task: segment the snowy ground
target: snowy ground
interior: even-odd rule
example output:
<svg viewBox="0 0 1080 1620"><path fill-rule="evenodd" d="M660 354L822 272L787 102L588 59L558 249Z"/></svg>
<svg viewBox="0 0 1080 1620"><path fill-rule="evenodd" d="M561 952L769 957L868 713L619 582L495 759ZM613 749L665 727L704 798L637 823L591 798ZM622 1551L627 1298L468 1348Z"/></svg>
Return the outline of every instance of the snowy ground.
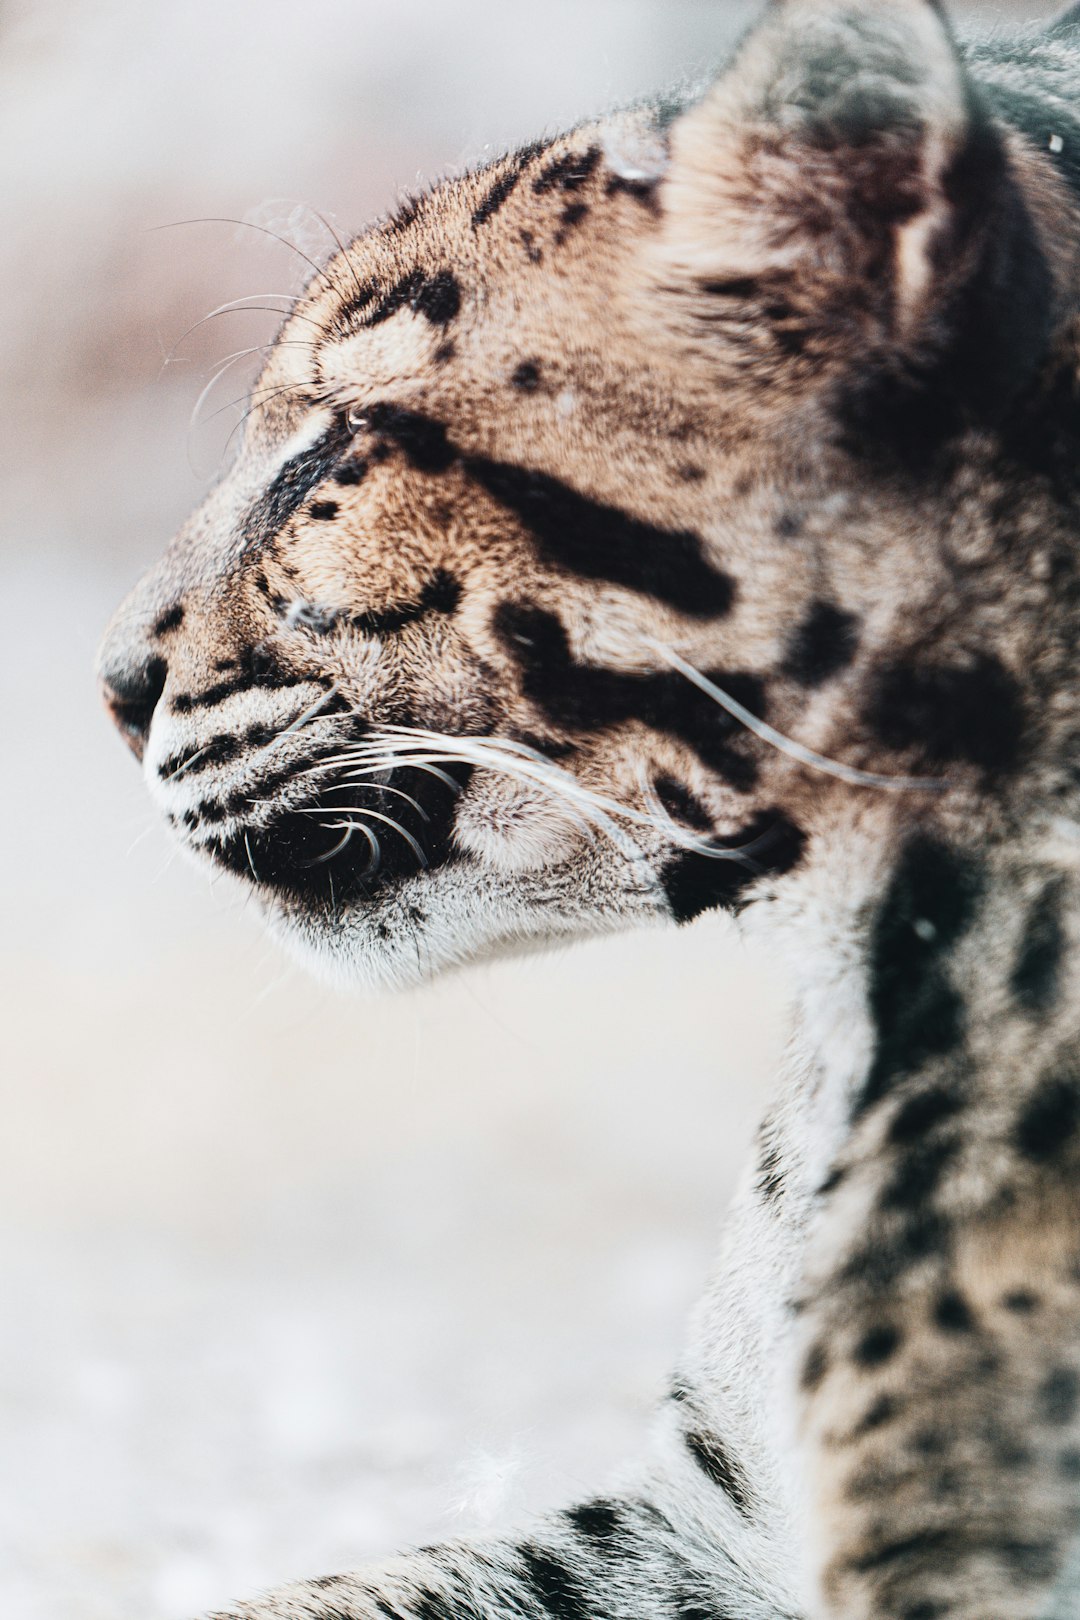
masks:
<svg viewBox="0 0 1080 1620"><path fill-rule="evenodd" d="M182 1620L216 1601L509 1515L589 1487L640 1446L780 1043L780 989L717 920L684 933L603 942L553 958L490 967L398 1000L341 1001L299 978L276 956L235 894L174 860L129 760L100 715L89 670L107 614L205 485L234 417L228 409L186 438L187 419L213 359L270 335L270 317L229 317L176 342L205 311L233 295L296 287L289 253L242 229L209 224L149 234L166 221L220 214L286 225L310 251L318 228L290 199L307 198L349 230L426 174L704 66L755 7L732 0L397 0L190 0L174 9L121 0L10 0L0 13L0 178L7 207L0 249L0 374L5 380L0 553L4 792L0 797L0 1321L0 1614L23 1620Z"/></svg>

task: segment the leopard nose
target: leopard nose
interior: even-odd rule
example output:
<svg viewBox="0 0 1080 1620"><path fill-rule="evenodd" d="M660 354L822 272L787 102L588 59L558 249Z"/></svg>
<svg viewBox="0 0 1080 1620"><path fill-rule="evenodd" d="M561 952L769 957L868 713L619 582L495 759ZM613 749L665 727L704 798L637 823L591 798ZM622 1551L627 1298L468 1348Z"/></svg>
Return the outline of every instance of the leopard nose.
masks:
<svg viewBox="0 0 1080 1620"><path fill-rule="evenodd" d="M161 655L151 655L137 662L109 664L106 660L99 672L104 701L109 712L120 732L137 757L141 760L155 709L163 693L167 676L167 662Z"/></svg>

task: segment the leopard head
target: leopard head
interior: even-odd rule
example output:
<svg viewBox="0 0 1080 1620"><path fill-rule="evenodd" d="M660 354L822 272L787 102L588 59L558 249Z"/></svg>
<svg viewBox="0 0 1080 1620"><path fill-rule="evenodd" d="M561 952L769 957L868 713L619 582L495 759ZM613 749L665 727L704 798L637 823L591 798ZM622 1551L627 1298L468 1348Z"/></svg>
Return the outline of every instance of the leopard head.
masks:
<svg viewBox="0 0 1080 1620"><path fill-rule="evenodd" d="M1065 182L1051 160L998 120L930 0L777 3L699 100L618 114L439 185L350 244L317 273L283 326L255 389L236 462L118 613L100 657L104 696L161 810L185 847L255 888L274 931L342 979L404 981L505 946L696 914L771 894L834 831L882 805L930 815L943 796L1013 782L1034 746L1022 675L1031 635L1048 636L1047 590L1017 597L1015 579L1062 525L1063 502L1048 492L1068 458L1048 379L1067 341L1074 228Z"/></svg>

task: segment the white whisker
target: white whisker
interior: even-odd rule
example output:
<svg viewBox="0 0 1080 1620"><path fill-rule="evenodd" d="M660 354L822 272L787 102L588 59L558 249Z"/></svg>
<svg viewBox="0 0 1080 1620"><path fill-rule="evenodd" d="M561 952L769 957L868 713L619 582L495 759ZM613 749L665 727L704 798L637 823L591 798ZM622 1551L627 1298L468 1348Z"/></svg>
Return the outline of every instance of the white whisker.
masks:
<svg viewBox="0 0 1080 1620"><path fill-rule="evenodd" d="M335 681L318 699L278 733L258 752L266 752L277 746L289 735L300 729L319 713L325 706L339 691L339 684Z"/></svg>
<svg viewBox="0 0 1080 1620"><path fill-rule="evenodd" d="M329 850L312 861L311 865L325 864L342 852L351 840L353 832L359 832L367 839L370 853L368 862L361 876L366 876L376 870L381 858L381 849L378 839L371 829L362 822L347 820L343 822L329 821L324 824L328 830L335 830L339 827L344 827L344 834L341 840Z"/></svg>
<svg viewBox="0 0 1080 1620"><path fill-rule="evenodd" d="M426 868L429 864L428 857L422 847L410 832L394 819L367 806L340 806L340 814L354 814L380 822L399 834L408 844L422 867ZM325 807L296 807L291 813L325 817L328 813L337 815L337 810L329 813Z"/></svg>
<svg viewBox="0 0 1080 1620"><path fill-rule="evenodd" d="M644 643L706 695L712 699L755 735L799 763L853 785L880 788L895 791L944 791L948 785L947 780L936 778L897 777L864 771L830 759L782 734L751 712L668 646L650 637L643 637Z"/></svg>

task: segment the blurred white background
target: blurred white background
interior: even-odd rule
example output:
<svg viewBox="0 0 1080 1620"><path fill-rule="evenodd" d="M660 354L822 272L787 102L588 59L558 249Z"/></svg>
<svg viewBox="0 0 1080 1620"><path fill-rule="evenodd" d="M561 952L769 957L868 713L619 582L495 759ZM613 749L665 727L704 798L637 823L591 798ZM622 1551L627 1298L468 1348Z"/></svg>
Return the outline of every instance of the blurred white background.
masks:
<svg viewBox="0 0 1080 1620"><path fill-rule="evenodd" d="M481 970L399 999L342 1000L306 982L277 957L236 892L175 860L128 757L99 712L91 671L95 645L111 609L214 477L252 366L234 365L188 421L216 361L273 336L274 316L254 310L191 326L225 299L298 289L306 266L286 248L240 225L175 220L248 220L280 231L317 258L328 242L310 203L346 235L425 179L615 102L706 72L757 8L750 0L190 0L173 8L124 0L4 0L0 7L0 401L0 583L4 721L0 927L0 1613L25 1620L172 1620L296 1575L325 1573L410 1541L436 1538L589 1488L641 1445L782 1040L782 988L719 921ZM986 21L1052 6L967 6Z"/></svg>

